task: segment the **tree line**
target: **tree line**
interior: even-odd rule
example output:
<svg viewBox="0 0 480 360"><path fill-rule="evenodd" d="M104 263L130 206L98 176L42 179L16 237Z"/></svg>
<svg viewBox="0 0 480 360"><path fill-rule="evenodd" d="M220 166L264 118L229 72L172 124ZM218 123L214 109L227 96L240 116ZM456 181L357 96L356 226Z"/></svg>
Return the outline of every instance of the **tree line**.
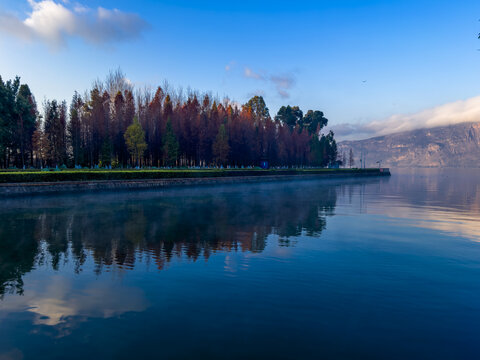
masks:
<svg viewBox="0 0 480 360"><path fill-rule="evenodd" d="M4 82L0 76L0 168L51 167L142 167L228 166L237 167L258 166L261 161L268 161L271 166L326 166L337 161L337 146L332 132L322 134L322 129L329 123L322 111L310 110L305 113L296 106L282 106L276 115L272 118L263 98L255 95L245 104L239 105L226 99L221 102L210 95L172 90L167 84L152 91L147 88L135 91L122 72L118 70L109 74L104 81L95 81L91 89L83 95L75 92L69 105L64 101L44 100L42 115L38 110L36 101L28 85L20 83L19 77Z"/></svg>

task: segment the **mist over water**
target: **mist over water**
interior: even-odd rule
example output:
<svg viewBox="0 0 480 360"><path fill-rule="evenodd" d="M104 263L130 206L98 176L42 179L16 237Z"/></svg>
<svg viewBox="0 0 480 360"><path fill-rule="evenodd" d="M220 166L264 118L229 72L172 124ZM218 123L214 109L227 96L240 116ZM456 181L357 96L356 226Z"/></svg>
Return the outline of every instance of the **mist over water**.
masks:
<svg viewBox="0 0 480 360"><path fill-rule="evenodd" d="M303 181L100 194L4 199L0 208L0 358L80 358L289 358L473 358L480 350L477 339L480 330L480 170L392 170L392 178Z"/></svg>

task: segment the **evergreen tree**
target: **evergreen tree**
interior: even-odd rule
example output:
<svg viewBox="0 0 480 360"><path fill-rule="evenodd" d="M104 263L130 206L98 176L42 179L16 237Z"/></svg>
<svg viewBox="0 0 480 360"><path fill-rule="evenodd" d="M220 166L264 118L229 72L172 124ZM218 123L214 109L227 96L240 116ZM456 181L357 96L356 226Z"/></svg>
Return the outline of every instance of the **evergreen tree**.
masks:
<svg viewBox="0 0 480 360"><path fill-rule="evenodd" d="M302 120L301 122L303 127L308 129L308 133L312 134L316 133L317 135L321 132L319 131L328 124L328 119L325 118L323 112L316 110L318 111L309 110L305 115Z"/></svg>
<svg viewBox="0 0 480 360"><path fill-rule="evenodd" d="M179 144L174 132L172 126L170 118L167 120L165 132L163 139L163 145L164 161L167 166L175 166L178 158Z"/></svg>
<svg viewBox="0 0 480 360"><path fill-rule="evenodd" d="M298 106L293 106L292 108L289 104L288 106L282 106L275 117L275 121L279 121L286 125L291 129L293 129L296 125L301 123L303 117L303 113Z"/></svg>
<svg viewBox="0 0 480 360"><path fill-rule="evenodd" d="M68 133L68 138L70 150L73 162L75 166L83 163L84 159L82 137L82 121L81 116L82 112L83 102L81 98L77 92L75 92L70 106L70 115L69 113L70 120L67 127Z"/></svg>
<svg viewBox="0 0 480 360"><path fill-rule="evenodd" d="M221 124L215 141L213 144L213 153L215 160L217 164L226 165L230 148L228 141L228 136L224 124Z"/></svg>
<svg viewBox="0 0 480 360"><path fill-rule="evenodd" d="M102 167L111 165L112 160L113 146L111 139L109 135L108 135L104 138L101 150L100 157L101 165L104 166Z"/></svg>
<svg viewBox="0 0 480 360"><path fill-rule="evenodd" d="M333 131L329 131L329 132L326 136L327 144L327 148L328 164L332 164L337 160L338 154L337 144L334 138L334 134Z"/></svg>
<svg viewBox="0 0 480 360"><path fill-rule="evenodd" d="M0 76L0 157L5 167L13 165L20 167L25 167L31 159L33 150L31 139L36 126L37 114L37 107L33 96L27 84L20 84L20 78L17 77L4 83Z"/></svg>
<svg viewBox="0 0 480 360"><path fill-rule="evenodd" d="M16 97L15 108L15 114L17 119L16 140L16 145L20 151L20 159L19 164L23 169L27 164L28 156L32 157L32 137L36 127L37 115L37 107L33 96L27 84L20 85L20 87Z"/></svg>
<svg viewBox="0 0 480 360"><path fill-rule="evenodd" d="M44 108L45 113L44 118L44 137L43 142L46 149L46 158L48 165L55 167L65 164L66 160L66 106L65 102L60 104L55 100L50 101L45 101Z"/></svg>
<svg viewBox="0 0 480 360"><path fill-rule="evenodd" d="M16 132L15 101L18 90L20 86L20 78L16 77L13 81L11 80L4 83L0 77L0 154L2 157L3 167L10 167L10 158L13 152L15 146Z"/></svg>

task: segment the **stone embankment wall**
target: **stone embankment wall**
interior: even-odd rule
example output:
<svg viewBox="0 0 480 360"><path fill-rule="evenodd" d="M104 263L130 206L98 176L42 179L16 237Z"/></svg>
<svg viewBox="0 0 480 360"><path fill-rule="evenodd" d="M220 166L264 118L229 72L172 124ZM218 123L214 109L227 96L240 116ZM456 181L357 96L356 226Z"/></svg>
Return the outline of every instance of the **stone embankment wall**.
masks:
<svg viewBox="0 0 480 360"><path fill-rule="evenodd" d="M390 176L389 169L381 169L384 171L376 172L331 174L293 175L251 176L199 178L159 179L151 180L126 180L92 181L53 182L37 183L16 183L0 184L0 197L44 194L67 193L72 193L92 191L118 191L185 186L212 185L232 184L296 180L303 179L319 179L348 178Z"/></svg>

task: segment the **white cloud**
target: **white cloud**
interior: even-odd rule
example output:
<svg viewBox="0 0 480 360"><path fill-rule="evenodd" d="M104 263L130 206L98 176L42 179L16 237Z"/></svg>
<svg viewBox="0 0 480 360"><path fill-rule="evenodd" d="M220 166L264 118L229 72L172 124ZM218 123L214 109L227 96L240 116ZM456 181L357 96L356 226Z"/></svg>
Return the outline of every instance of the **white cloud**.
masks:
<svg viewBox="0 0 480 360"><path fill-rule="evenodd" d="M66 45L69 37L79 37L90 43L99 44L105 44L122 41L138 37L147 28L147 23L136 14L126 13L116 9L111 10L100 7L96 10L90 9L78 3L70 8L67 1L43 0L39 1L28 0L32 10L23 20L14 15L6 13L0 13L0 32L6 33L21 39L32 41L40 40L57 49Z"/></svg>
<svg viewBox="0 0 480 360"><path fill-rule="evenodd" d="M382 120L361 124L340 124L331 127L337 136L344 139L357 139L378 136L424 128L431 128L439 126L445 126L468 122L473 122L480 121L480 95L466 100L461 100L449 103L411 114L398 114Z"/></svg>
<svg viewBox="0 0 480 360"><path fill-rule="evenodd" d="M274 86L278 94L282 99L286 99L290 97L289 90L293 88L295 84L296 80L293 74L281 74L273 75L257 73L250 68L245 66L244 72L244 76L251 79L263 81L268 83Z"/></svg>
<svg viewBox="0 0 480 360"><path fill-rule="evenodd" d="M58 4L52 1L42 1L38 3L32 0L28 0L33 10L29 17L22 22L31 31L32 35L37 34L40 38L47 39L51 42L59 45L64 43L64 38L66 34L73 34L76 26L75 23L76 22L75 15L61 4Z"/></svg>
<svg viewBox="0 0 480 360"><path fill-rule="evenodd" d="M278 88L285 89L289 89L294 86L295 81L292 75L284 75L282 76L271 76L271 80Z"/></svg>
<svg viewBox="0 0 480 360"><path fill-rule="evenodd" d="M292 74L288 74L286 75L280 75L272 76L270 77L270 81L274 84L279 95L282 99L286 99L290 97L288 90L292 88L295 84L295 79Z"/></svg>
<svg viewBox="0 0 480 360"><path fill-rule="evenodd" d="M264 77L260 74L255 72L251 69L247 67L245 67L244 72L245 77L247 78L256 79L262 79L263 81Z"/></svg>
<svg viewBox="0 0 480 360"><path fill-rule="evenodd" d="M228 72L230 71L235 67L236 63L235 61L231 61L226 65L225 66L225 71Z"/></svg>

